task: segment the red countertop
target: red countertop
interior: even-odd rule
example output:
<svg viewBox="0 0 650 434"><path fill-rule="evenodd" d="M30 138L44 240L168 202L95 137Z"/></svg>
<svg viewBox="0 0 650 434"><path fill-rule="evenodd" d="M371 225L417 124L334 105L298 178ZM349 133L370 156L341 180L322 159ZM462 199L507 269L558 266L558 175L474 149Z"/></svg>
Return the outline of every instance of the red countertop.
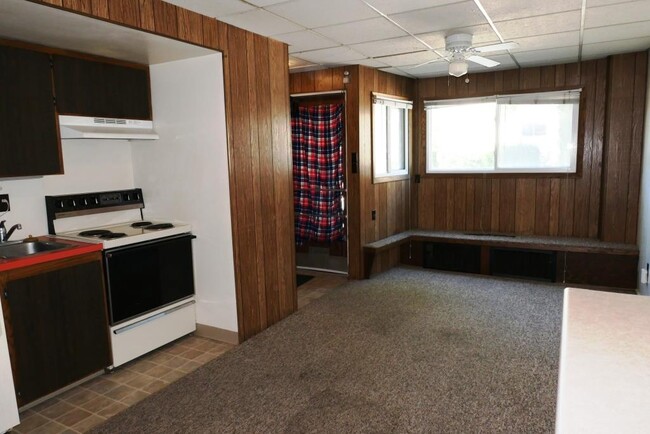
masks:
<svg viewBox="0 0 650 434"><path fill-rule="evenodd" d="M36 238L40 241L50 241L69 245L71 247L58 250L39 253L20 258L4 259L0 259L0 272L6 271L51 261L63 259L92 252L102 251L102 243L84 243L56 237L57 236L40 236Z"/></svg>

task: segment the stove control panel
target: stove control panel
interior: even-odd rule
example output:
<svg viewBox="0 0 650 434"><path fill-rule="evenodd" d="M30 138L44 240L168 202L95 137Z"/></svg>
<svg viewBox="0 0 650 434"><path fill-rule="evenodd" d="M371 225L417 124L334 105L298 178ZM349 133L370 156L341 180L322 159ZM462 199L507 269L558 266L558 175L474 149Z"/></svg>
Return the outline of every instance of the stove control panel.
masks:
<svg viewBox="0 0 650 434"><path fill-rule="evenodd" d="M55 234L53 221L58 218L70 217L89 214L122 210L144 208L144 200L141 188L103 192L94 192L52 196L45 196L49 234Z"/></svg>

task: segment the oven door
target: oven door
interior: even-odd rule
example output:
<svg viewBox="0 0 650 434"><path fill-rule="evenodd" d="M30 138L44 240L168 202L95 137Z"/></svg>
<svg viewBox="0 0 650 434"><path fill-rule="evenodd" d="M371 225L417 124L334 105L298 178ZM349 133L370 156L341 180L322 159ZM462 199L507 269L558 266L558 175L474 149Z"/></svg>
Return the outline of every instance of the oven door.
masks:
<svg viewBox="0 0 650 434"><path fill-rule="evenodd" d="M194 282L191 240L196 237L188 234L106 250L104 255L107 284L110 324L115 325L192 296L194 292Z"/></svg>

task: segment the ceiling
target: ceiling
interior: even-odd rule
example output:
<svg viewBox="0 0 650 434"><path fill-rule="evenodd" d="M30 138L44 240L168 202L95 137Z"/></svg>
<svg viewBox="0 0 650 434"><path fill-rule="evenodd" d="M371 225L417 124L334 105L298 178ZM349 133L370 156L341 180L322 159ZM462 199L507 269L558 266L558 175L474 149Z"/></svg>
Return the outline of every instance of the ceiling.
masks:
<svg viewBox="0 0 650 434"><path fill-rule="evenodd" d="M169 38L90 18L80 15L22 0L0 0L0 38L17 40L42 45L144 64L156 64L214 54L215 51Z"/></svg>
<svg viewBox="0 0 650 434"><path fill-rule="evenodd" d="M241 28L282 41L289 45L291 71L298 71L351 64L367 65L400 75L419 77L441 76L447 73L447 61L439 61L422 66L418 65L444 56L445 35L461 31L472 34L474 45L484 45L513 40L519 44L515 49L490 53L484 56L502 63L493 69L504 69L562 63L598 58L617 53L637 51L650 48L650 0L339 0L166 0L172 3L218 19ZM485 71L486 67L470 62L469 73Z"/></svg>

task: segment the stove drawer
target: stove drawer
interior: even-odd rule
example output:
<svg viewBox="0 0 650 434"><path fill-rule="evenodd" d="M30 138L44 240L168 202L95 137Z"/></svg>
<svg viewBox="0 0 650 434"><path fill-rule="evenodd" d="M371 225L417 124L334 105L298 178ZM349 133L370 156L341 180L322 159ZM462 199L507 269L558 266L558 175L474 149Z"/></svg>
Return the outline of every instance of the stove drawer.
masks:
<svg viewBox="0 0 650 434"><path fill-rule="evenodd" d="M162 310L153 312L145 316L111 328L111 342L113 358L113 367L119 366L179 338L195 331L196 327L195 303L193 299L180 302Z"/></svg>

